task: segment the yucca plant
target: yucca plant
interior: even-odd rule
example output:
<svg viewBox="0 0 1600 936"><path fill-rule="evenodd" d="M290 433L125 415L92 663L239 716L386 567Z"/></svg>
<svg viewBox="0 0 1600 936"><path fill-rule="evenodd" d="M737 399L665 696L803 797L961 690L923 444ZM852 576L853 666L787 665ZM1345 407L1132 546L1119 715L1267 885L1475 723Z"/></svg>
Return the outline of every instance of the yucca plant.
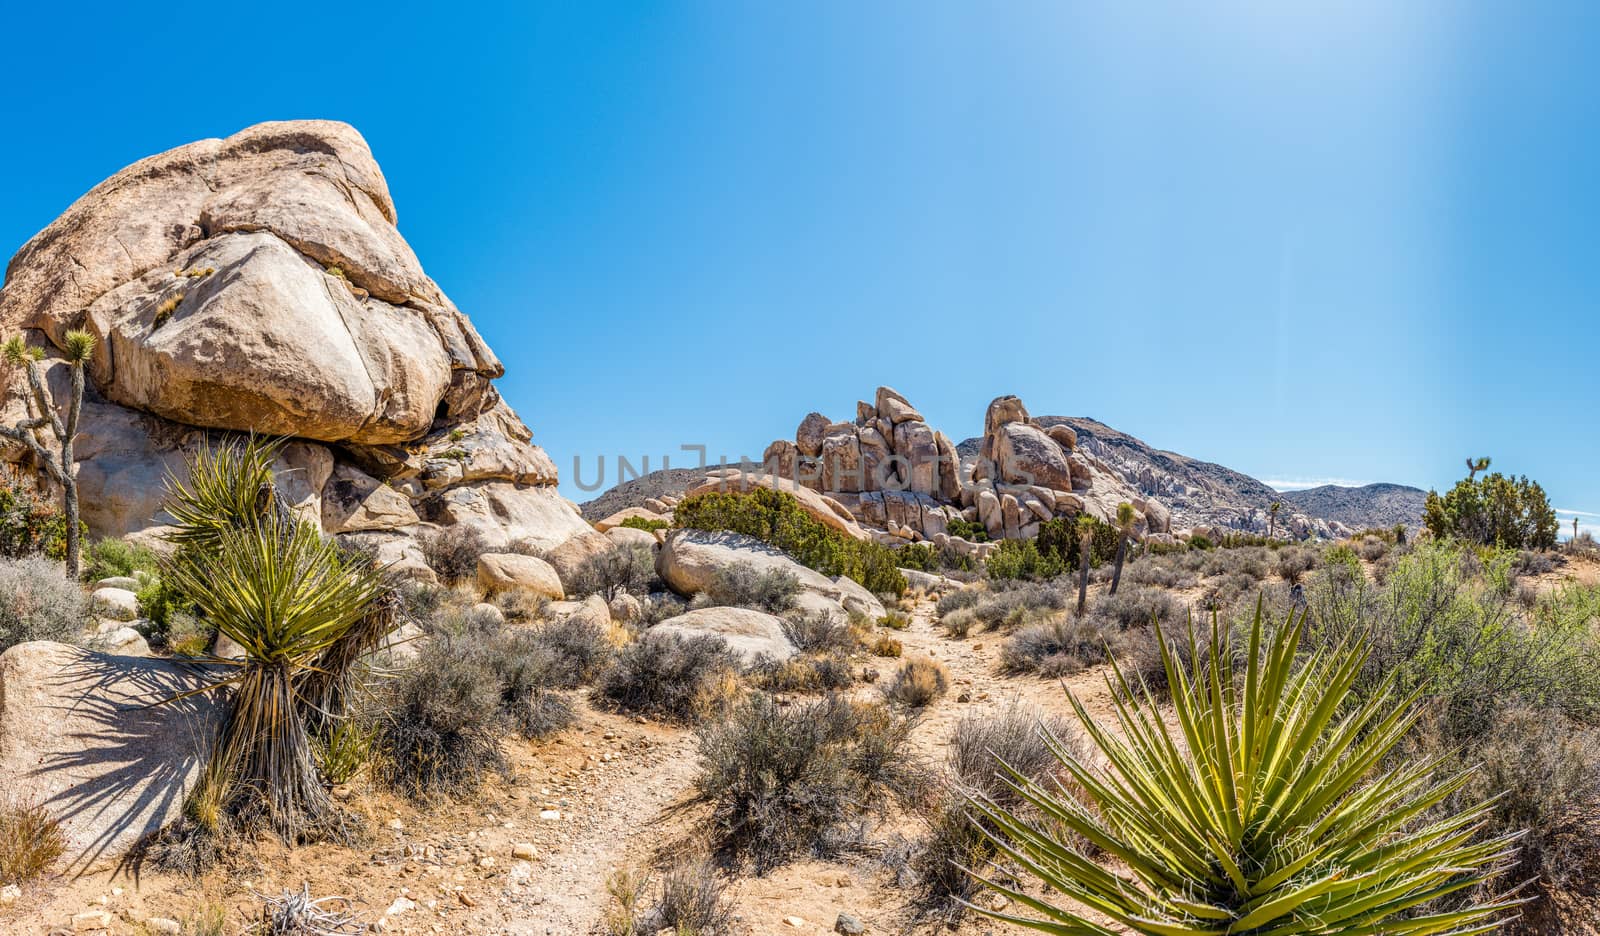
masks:
<svg viewBox="0 0 1600 936"><path fill-rule="evenodd" d="M346 639L383 588L372 569L345 564L337 547L307 523L266 523L222 532L216 549L186 550L168 571L176 585L192 598L211 624L245 650L243 662L226 681L233 686L217 742L193 795L191 817L209 822L224 812L265 820L288 842L319 832L333 805L320 779L308 724L314 706L306 691L319 659Z"/></svg>
<svg viewBox="0 0 1600 936"><path fill-rule="evenodd" d="M1350 694L1368 651L1361 638L1297 662L1304 616L1265 634L1259 604L1243 656L1213 617L1208 647L1197 644L1192 623L1188 635L1194 669L1185 668L1158 628L1157 636L1173 699L1170 726L1147 690L1136 695L1114 665L1116 731L1098 725L1076 698L1068 696L1088 736L1108 763L1102 771L1085 764L1060 737L1040 729L1075 787L1035 782L1006 767L1008 785L1044 819L1026 823L988 797L970 801L1001 854L1069 903L1056 904L974 870L980 881L1036 915L977 910L1042 932L1060 934L1252 934L1256 936L1486 933L1499 927L1516 901L1504 896L1479 902L1461 901L1462 894L1492 878L1510 859L1515 836L1484 837L1479 832L1489 804L1441 816L1441 804L1464 784L1466 773L1440 777L1442 759L1416 761L1373 774L1419 716L1415 697L1396 700L1388 687L1359 703ZM1066 840L1072 832L1110 859L1101 865ZM1236 664L1244 665L1242 686L1235 680ZM1439 909L1452 894L1457 905Z"/></svg>
<svg viewBox="0 0 1600 936"><path fill-rule="evenodd" d="M337 815L323 782L313 739L329 742L349 714L349 679L359 657L395 627L395 606L381 571L367 558L346 553L314 527L295 519L279 497L271 467L280 447L277 442L252 438L203 447L190 461L187 481L169 477L166 510L177 521L168 538L179 547L163 565L162 577L190 599L209 624L244 650L242 661L210 660L232 670L205 688L230 690L216 745L187 803L186 817L205 831L216 831L227 819L263 820L289 842L333 831Z"/></svg>

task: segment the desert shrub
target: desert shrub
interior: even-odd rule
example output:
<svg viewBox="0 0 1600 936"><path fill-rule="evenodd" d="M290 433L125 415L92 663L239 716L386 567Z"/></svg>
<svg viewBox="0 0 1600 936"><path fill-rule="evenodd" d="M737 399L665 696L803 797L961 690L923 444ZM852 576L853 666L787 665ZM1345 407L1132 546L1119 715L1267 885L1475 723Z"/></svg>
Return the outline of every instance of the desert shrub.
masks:
<svg viewBox="0 0 1600 936"><path fill-rule="evenodd" d="M986 571L991 578L1005 580L1024 580L1035 581L1053 578L1064 574L1070 567L1057 552L1044 552L1040 550L1035 540L1002 540L991 553L986 561Z"/></svg>
<svg viewBox="0 0 1600 936"><path fill-rule="evenodd" d="M973 596L950 603L956 607L946 613L942 611L941 625L953 636L964 636L973 628L1010 629L1048 617L1069 607L1073 599L1073 591L1068 587L1051 583L1011 583L988 591L973 590L956 593Z"/></svg>
<svg viewBox="0 0 1600 936"><path fill-rule="evenodd" d="M1155 621L1177 620L1181 612L1178 602L1167 592L1158 588L1142 587L1122 588L1117 594L1102 596L1092 610L1092 615L1106 626L1124 629L1149 625Z"/></svg>
<svg viewBox="0 0 1600 936"><path fill-rule="evenodd" d="M597 594L609 601L623 593L641 596L648 594L656 580L653 548L642 544L616 546L586 558L563 584L569 598L580 599Z"/></svg>
<svg viewBox="0 0 1600 936"><path fill-rule="evenodd" d="M1159 554L1147 553L1135 558L1125 569L1124 580L1130 583L1150 585L1168 589L1188 588L1194 583L1194 578L1189 572L1176 563Z"/></svg>
<svg viewBox="0 0 1600 936"><path fill-rule="evenodd" d="M1558 567L1559 561L1555 553L1548 551L1539 551L1523 549L1518 551L1512 563L1512 572L1518 576L1536 576L1545 574L1555 571Z"/></svg>
<svg viewBox="0 0 1600 936"><path fill-rule="evenodd" d="M1453 537L1470 543L1514 549L1553 549L1556 543L1559 522L1541 486L1525 477L1515 478L1493 473L1476 480L1464 479L1442 497L1433 491L1429 491L1422 518L1424 527L1437 539Z"/></svg>
<svg viewBox="0 0 1600 936"><path fill-rule="evenodd" d="M782 693L835 691L848 688L856 681L849 657L836 651L830 652L798 654L783 662L767 660L757 665L749 675L750 685L768 692Z"/></svg>
<svg viewBox="0 0 1600 936"><path fill-rule="evenodd" d="M856 703L835 695L814 702L780 705L765 693L753 693L724 719L699 729L700 770L695 780L695 798L711 805L710 830L719 850L734 859L749 861L760 875L803 853L826 857L839 852L853 823L917 781L909 740L912 721L877 705Z"/></svg>
<svg viewBox="0 0 1600 936"><path fill-rule="evenodd" d="M957 518L947 521L947 534L953 537L958 537L972 543L989 542L989 536L985 527L979 522Z"/></svg>
<svg viewBox="0 0 1600 936"><path fill-rule="evenodd" d="M573 682L569 662L561 659L543 633L482 628L455 633L441 633L420 647L417 658L389 684L389 694L376 739L380 778L401 792L417 797L436 792L457 793L472 789L487 771L505 769L498 741L507 730L538 738L569 726L576 717L568 701L551 691L552 686Z"/></svg>
<svg viewBox="0 0 1600 936"><path fill-rule="evenodd" d="M458 524L418 535L416 541L426 563L445 582L466 581L475 576L479 557L489 550L488 545L481 533L476 528L463 524Z"/></svg>
<svg viewBox="0 0 1600 936"><path fill-rule="evenodd" d="M1278 550L1276 554L1275 570L1278 576L1285 582L1292 585L1301 583L1305 575L1317 567L1318 559L1316 552L1311 548L1296 546L1288 546Z"/></svg>
<svg viewBox="0 0 1600 936"><path fill-rule="evenodd" d="M626 710L688 723L726 701L726 684L736 669L737 660L720 638L709 636L684 637L669 633L645 631L639 638L619 651L612 666L595 687L595 701Z"/></svg>
<svg viewBox="0 0 1600 936"><path fill-rule="evenodd" d="M1355 541L1355 548L1359 556L1367 562L1375 562L1381 559L1388 553L1390 546L1385 540L1375 537L1363 537Z"/></svg>
<svg viewBox="0 0 1600 936"><path fill-rule="evenodd" d="M541 623L525 631L519 631L507 639L526 644L525 654L548 658L548 685L570 689L592 682L605 670L615 652L605 628L581 615Z"/></svg>
<svg viewBox="0 0 1600 936"><path fill-rule="evenodd" d="M96 541L85 549L83 578L90 582L112 577L131 577L140 572L153 574L158 568L159 559L149 547L123 539L107 537Z"/></svg>
<svg viewBox="0 0 1600 936"><path fill-rule="evenodd" d="M1593 836L1600 823L1600 732L1525 706L1509 706L1500 712L1481 744L1463 752L1478 767L1456 798L1458 806L1499 796L1487 830L1493 834L1523 834L1515 868L1503 875L1506 882L1537 880L1546 893L1560 892L1575 883L1587 885L1600 870L1600 858L1593 849Z"/></svg>
<svg viewBox="0 0 1600 936"><path fill-rule="evenodd" d="M1568 540L1565 546L1566 551L1572 555L1593 558L1600 558L1600 545L1589 531L1584 530Z"/></svg>
<svg viewBox="0 0 1600 936"><path fill-rule="evenodd" d="M760 570L746 562L717 570L705 589L695 597L695 607L721 606L749 608L775 614L784 612L793 607L802 587L798 577L787 569L775 568Z"/></svg>
<svg viewBox="0 0 1600 936"><path fill-rule="evenodd" d="M931 543L913 543L895 549L896 564L900 568L936 573L942 569L939 552Z"/></svg>
<svg viewBox="0 0 1600 936"><path fill-rule="evenodd" d="M889 701L911 708L921 708L943 695L949 688L949 675L943 664L929 657L906 659L883 688L883 694Z"/></svg>
<svg viewBox="0 0 1600 936"><path fill-rule="evenodd" d="M22 884L41 876L61 857L65 850L65 838L58 823L42 806L24 805L0 806L0 880L12 884Z"/></svg>
<svg viewBox="0 0 1600 936"><path fill-rule="evenodd" d="M65 517L61 512L31 492L14 478L8 469L0 472L0 558L19 558L41 556L58 561L65 558L67 525Z"/></svg>
<svg viewBox="0 0 1600 936"><path fill-rule="evenodd" d="M1189 549L1199 551L1207 551L1215 548L1215 545L1209 536L1202 534L1195 534L1190 536L1187 542Z"/></svg>
<svg viewBox="0 0 1600 936"><path fill-rule="evenodd" d="M1257 580L1245 573L1231 573L1214 577L1207 581L1205 589L1196 602L1198 608L1207 612L1225 612L1255 590Z"/></svg>
<svg viewBox="0 0 1600 936"><path fill-rule="evenodd" d="M82 633L87 615L87 599L81 587L65 575L60 565L43 557L26 557L17 559L0 559L0 652L20 643L36 640L75 642Z"/></svg>
<svg viewBox="0 0 1600 936"><path fill-rule="evenodd" d="M169 651L176 656L201 657L209 651L215 640L216 632L201 619L185 612L174 612L166 616L165 623L158 635Z"/></svg>
<svg viewBox="0 0 1600 936"><path fill-rule="evenodd" d="M807 653L840 653L847 654L855 650L858 645L857 637L849 624L839 619L836 615L825 612L806 612L797 610L786 614L782 619L782 629L789 640L799 651Z"/></svg>
<svg viewBox="0 0 1600 936"><path fill-rule="evenodd" d="M1012 771L1038 783L1057 777L1063 772L1046 738L1081 749L1073 730L1064 720L1042 715L1014 701L995 713L969 713L959 720L952 734L946 757L946 789L935 803L927 820L928 830L918 843L911 863L918 876L918 892L915 899L924 914L941 916L945 923L954 924L966 908L959 902L972 899L977 889L975 880L963 869L983 867L996 857L996 847L989 834L998 830L970 821L965 796L985 796L1009 809L1023 810L1024 804L1009 781Z"/></svg>
<svg viewBox="0 0 1600 936"><path fill-rule="evenodd" d="M1077 519L1053 518L1040 523L1040 531L1036 540L1038 551L1043 555L1057 557L1067 571L1077 571L1081 554L1078 536ZM1090 567L1097 567L1114 561L1121 539L1121 533L1117 526L1090 516L1089 520L1093 531L1090 552Z"/></svg>
<svg viewBox="0 0 1600 936"><path fill-rule="evenodd" d="M805 512L793 495L768 488L757 488L746 494L708 493L685 498L674 510L676 527L716 531L727 530L753 536L785 552L804 565L830 576L845 575L875 593L904 594L907 584L895 563L895 551L884 545L855 539L817 520Z"/></svg>
<svg viewBox="0 0 1600 936"><path fill-rule="evenodd" d="M619 525L624 528L637 529L649 532L653 532L669 528L671 524L666 520L658 518L650 518L631 516L622 521Z"/></svg>
<svg viewBox="0 0 1600 936"><path fill-rule="evenodd" d="M1011 674L1037 673L1052 678L1071 675L1108 659L1109 638L1094 618L1060 615L1049 621L1026 626L1015 630L1002 646L1000 660L1002 671Z"/></svg>
<svg viewBox="0 0 1600 936"><path fill-rule="evenodd" d="M886 635L878 635L872 642L868 650L875 656L882 657L897 658L901 656L903 648L902 642Z"/></svg>
<svg viewBox="0 0 1600 936"><path fill-rule="evenodd" d="M969 608L977 604L983 598L983 592L975 588L963 588L943 594L936 602L936 613L941 617L960 609Z"/></svg>
<svg viewBox="0 0 1600 936"><path fill-rule="evenodd" d="M642 599L640 614L631 624L636 630L645 630L663 621L682 614L689 610L689 604L678 596L669 592L649 595Z"/></svg>
<svg viewBox="0 0 1600 936"><path fill-rule="evenodd" d="M543 620L547 613L551 599L545 595L527 588L517 588L499 589L487 597L487 601L499 610L507 623L514 624L527 624Z"/></svg>

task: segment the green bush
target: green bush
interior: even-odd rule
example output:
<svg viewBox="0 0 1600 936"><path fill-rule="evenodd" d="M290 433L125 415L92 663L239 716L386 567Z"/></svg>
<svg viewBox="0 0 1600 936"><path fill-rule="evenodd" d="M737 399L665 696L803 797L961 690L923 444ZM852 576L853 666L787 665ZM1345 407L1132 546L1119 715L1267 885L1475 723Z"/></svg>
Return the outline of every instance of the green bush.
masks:
<svg viewBox="0 0 1600 936"><path fill-rule="evenodd" d="M1077 571L1081 553L1079 544L1076 519L1052 518L1041 523L1036 545L1040 555L1056 557L1066 570ZM1090 516L1094 532L1090 552L1091 567L1099 566L1114 560L1122 535L1115 525Z"/></svg>
<svg viewBox="0 0 1600 936"><path fill-rule="evenodd" d="M133 543L121 538L103 538L90 545L85 551L83 579L90 582L112 577L132 577L139 572L154 574L159 566L159 557L147 546Z"/></svg>
<svg viewBox="0 0 1600 936"><path fill-rule="evenodd" d="M896 565L900 568L935 573L939 572L942 567L938 550L929 543L912 543L895 550Z"/></svg>
<svg viewBox="0 0 1600 936"><path fill-rule="evenodd" d="M896 564L895 551L886 546L856 539L821 522L807 514L793 495L768 488L757 488L745 494L711 492L686 498L675 508L675 525L680 528L735 532L752 536L789 554L800 563L830 576L845 575L875 593L904 594L908 584Z"/></svg>
<svg viewBox="0 0 1600 936"><path fill-rule="evenodd" d="M649 532L670 528L671 524L666 520L658 518L647 518L635 516L630 516L622 521L619 525L626 528L637 529Z"/></svg>
<svg viewBox="0 0 1600 936"><path fill-rule="evenodd" d="M956 518L948 521L947 526L947 533L953 537L958 537L973 543L989 542L989 536L983 523Z"/></svg>
<svg viewBox="0 0 1600 936"><path fill-rule="evenodd" d="M59 561L65 558L67 525L64 515L58 510L13 481L8 475L0 475L0 558L17 558L40 555ZM87 527L79 524L86 533Z"/></svg>
<svg viewBox="0 0 1600 936"><path fill-rule="evenodd" d="M1004 580L1042 580L1054 578L1065 573L1068 567L1057 552L1042 553L1034 540L1002 540L989 555L986 566L989 577Z"/></svg>
<svg viewBox="0 0 1600 936"><path fill-rule="evenodd" d="M1471 543L1508 548L1550 549L1555 547L1558 528L1557 518L1541 486L1525 477L1514 478L1494 473L1477 480L1464 479L1442 497L1431 490L1424 505L1423 525L1436 538L1454 537Z"/></svg>

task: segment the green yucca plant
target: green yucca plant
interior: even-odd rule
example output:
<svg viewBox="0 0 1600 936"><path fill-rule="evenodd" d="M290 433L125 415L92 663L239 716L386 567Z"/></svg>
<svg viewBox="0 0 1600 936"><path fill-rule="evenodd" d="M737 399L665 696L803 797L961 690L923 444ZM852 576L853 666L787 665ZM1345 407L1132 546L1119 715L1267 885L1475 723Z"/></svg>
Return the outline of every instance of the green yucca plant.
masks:
<svg viewBox="0 0 1600 936"><path fill-rule="evenodd" d="M190 599L210 625L244 649L243 661L210 661L233 670L209 687L232 686L215 747L186 805L186 817L204 830L215 831L226 818L262 819L289 842L333 831L338 815L322 781L315 741L328 742L348 715L346 683L358 657L395 626L394 607L381 571L368 560L346 554L311 525L296 520L278 495L271 468L280 444L253 438L204 447L191 460L188 482L170 478L167 511L177 521L168 538L179 547L163 564L162 577Z"/></svg>
<svg viewBox="0 0 1600 936"><path fill-rule="evenodd" d="M1098 771L1080 761L1060 738L1040 729L1079 793L1029 780L1007 767L1007 782L1043 821L1024 821L986 797L970 801L1001 853L1072 904L1057 906L973 871L980 881L1038 915L1031 917L974 909L1045 933L1291 936L1295 934L1463 934L1495 931L1516 901L1503 897L1444 910L1434 902L1492 879L1510 857L1515 836L1483 839L1479 828L1489 804L1440 818L1435 809L1464 784L1466 773L1437 779L1442 760L1413 761L1371 776L1419 716L1415 697L1396 701L1387 687L1360 704L1350 694L1368 651L1360 638L1297 663L1304 615L1265 635L1259 604L1243 658L1243 686L1235 681L1236 647L1213 618L1208 648L1197 644L1192 625L1188 638L1195 666L1190 673L1157 629L1162 658L1172 688L1174 728L1168 725L1148 690L1136 696L1117 667L1113 694L1118 732L1102 727L1069 695L1082 725L1109 765ZM1069 830L1104 853L1110 867L1093 862L1058 833Z"/></svg>

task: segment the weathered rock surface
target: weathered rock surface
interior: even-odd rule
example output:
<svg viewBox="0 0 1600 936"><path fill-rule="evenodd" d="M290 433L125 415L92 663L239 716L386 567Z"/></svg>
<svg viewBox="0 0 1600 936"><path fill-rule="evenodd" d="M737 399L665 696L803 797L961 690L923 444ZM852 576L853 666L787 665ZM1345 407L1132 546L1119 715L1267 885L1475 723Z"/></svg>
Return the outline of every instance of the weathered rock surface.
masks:
<svg viewBox="0 0 1600 936"><path fill-rule="evenodd" d="M487 553L478 558L477 579L479 587L486 593L517 589L523 589L558 600L566 598L562 583L554 567L546 561L534 556L506 553Z"/></svg>
<svg viewBox="0 0 1600 936"><path fill-rule="evenodd" d="M870 614L876 604L876 617L884 612L877 600L853 581L848 589L818 572L800 564L783 552L752 537L736 533L693 530L677 530L668 535L655 557L656 572L667 585L680 595L691 597L711 588L720 576L739 566L747 567L759 574L788 573L799 582L801 589L795 605L803 611L844 616L853 605Z"/></svg>
<svg viewBox="0 0 1600 936"><path fill-rule="evenodd" d="M651 631L688 637L707 635L721 638L745 665L750 665L764 657L780 662L794 655L795 649L784 633L781 620L773 615L751 609L730 607L713 607L694 610L658 623Z"/></svg>
<svg viewBox="0 0 1600 936"><path fill-rule="evenodd" d="M76 451L85 519L93 535L126 535L159 525L162 481L216 429L288 436L279 483L299 514L341 535L388 533L406 539L431 525L469 524L497 547L525 539L548 549L589 528L554 490L557 469L492 385L504 368L468 320L428 276L396 227L396 209L368 145L352 127L332 121L290 121L256 125L227 138L199 141L137 162L96 186L16 252L0 292L0 331L44 345L50 388L63 399L68 373L57 352L66 330L82 327L99 338ZM21 411L13 388L3 400L7 418ZM12 445L0 457L24 460Z"/></svg>
<svg viewBox="0 0 1600 936"><path fill-rule="evenodd" d="M201 670L163 660L108 655L66 645L42 641L17 645L0 655L0 786L18 801L40 804L60 821L67 845L66 862L79 869L122 853L140 839L178 816L187 785L193 780L208 751L220 711L209 695L198 695L164 705L151 705L211 683Z"/></svg>

